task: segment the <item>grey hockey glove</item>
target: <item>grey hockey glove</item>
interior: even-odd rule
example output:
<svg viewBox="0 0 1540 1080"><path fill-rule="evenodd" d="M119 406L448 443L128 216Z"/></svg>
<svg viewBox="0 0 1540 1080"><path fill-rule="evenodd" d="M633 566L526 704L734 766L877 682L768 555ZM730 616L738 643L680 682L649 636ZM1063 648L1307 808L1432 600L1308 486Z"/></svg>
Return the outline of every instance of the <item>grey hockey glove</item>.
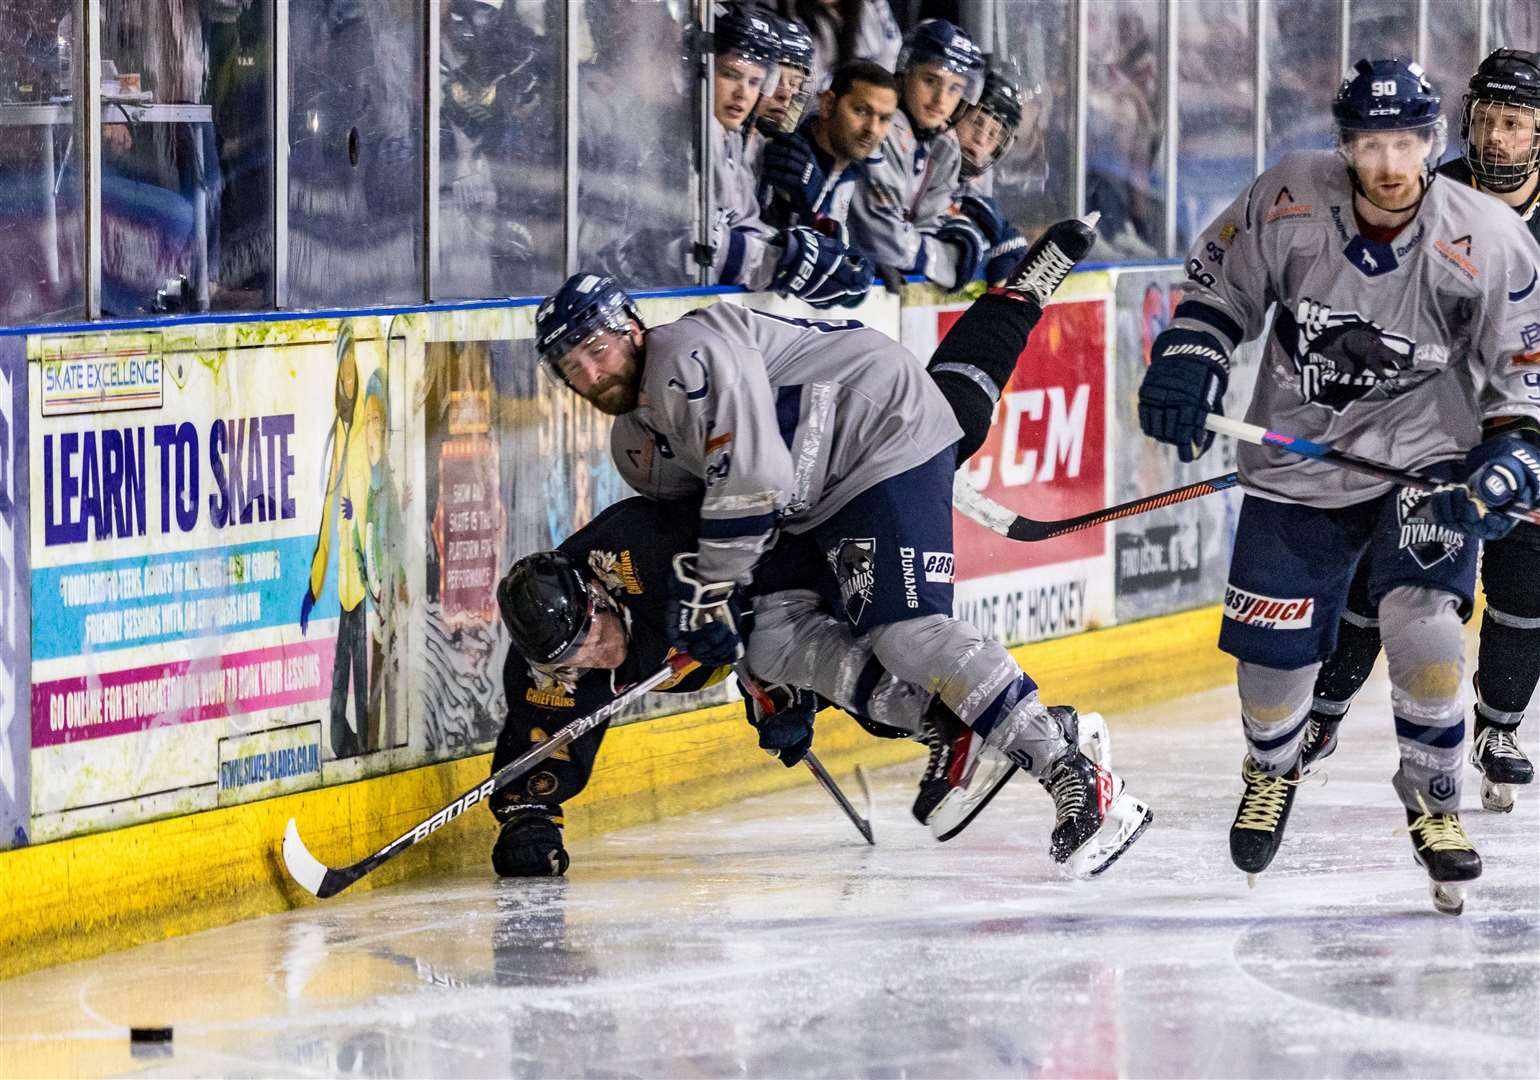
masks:
<svg viewBox="0 0 1540 1080"><path fill-rule="evenodd" d="M735 662L745 654L738 626L738 614L735 601L736 583L713 583L702 581L696 573L696 553L681 553L673 559L674 575L670 585L668 604L667 639L670 645L707 667L716 667Z"/></svg>
<svg viewBox="0 0 1540 1080"><path fill-rule="evenodd" d="M1193 462L1210 448L1215 435L1203 426L1209 413L1222 415L1223 398L1228 382L1229 360L1220 341L1208 332L1168 327L1159 334L1152 345L1150 362L1138 394L1138 412L1141 429L1148 437L1176 446L1181 462Z"/></svg>
<svg viewBox="0 0 1540 1080"><path fill-rule="evenodd" d="M1508 534L1517 522L1500 511L1507 508L1532 509L1540 500L1540 450L1522 440L1510 437L1498 437L1484 441L1467 454L1466 464L1470 471L1464 484L1446 484L1427 498L1422 513L1435 522L1487 541L1500 539Z"/></svg>

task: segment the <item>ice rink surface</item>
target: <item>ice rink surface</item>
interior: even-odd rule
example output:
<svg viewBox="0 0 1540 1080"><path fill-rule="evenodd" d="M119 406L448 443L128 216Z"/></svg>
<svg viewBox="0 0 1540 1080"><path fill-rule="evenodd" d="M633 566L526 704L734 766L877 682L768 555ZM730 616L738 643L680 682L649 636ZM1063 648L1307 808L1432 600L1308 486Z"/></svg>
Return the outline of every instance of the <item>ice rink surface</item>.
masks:
<svg viewBox="0 0 1540 1080"><path fill-rule="evenodd" d="M1115 765L1154 807L1155 825L1098 882L1065 881L1046 855L1051 803L1036 785L1018 777L962 836L940 846L907 816L919 763L875 774L877 847L867 845L815 786L573 844L568 879L499 883L486 871L341 897L294 911L0 983L0 1071L7 1075L649 1077L744 1076L1540 1077L1540 795L1525 790L1511 815L1480 811L1476 775L1467 768L1463 819L1487 866L1458 919L1434 912L1389 781L1396 759L1383 677L1378 673L1343 728L1342 749L1299 792L1283 850L1253 891L1230 863L1225 839L1240 788L1242 744L1232 688L1129 716L1111 716ZM131 1056L127 1025L175 1025L170 1056ZM1537 757L1532 718L1523 743Z"/></svg>

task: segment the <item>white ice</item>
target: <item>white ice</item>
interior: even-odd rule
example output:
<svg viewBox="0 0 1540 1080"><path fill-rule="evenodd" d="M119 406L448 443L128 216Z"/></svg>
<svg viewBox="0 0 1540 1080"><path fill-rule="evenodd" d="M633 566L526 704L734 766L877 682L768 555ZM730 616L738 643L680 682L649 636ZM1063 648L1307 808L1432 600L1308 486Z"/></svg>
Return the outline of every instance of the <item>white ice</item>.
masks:
<svg viewBox="0 0 1540 1080"><path fill-rule="evenodd" d="M10 1075L281 1076L1299 1076L1540 1077L1540 791L1522 788L1513 814L1482 812L1475 772L1466 769L1463 821L1486 863L1460 918L1435 913L1389 782L1396 756L1382 675L1377 675L1343 727L1341 748L1299 792L1283 849L1253 891L1229 862L1226 835L1238 792L1242 749L1233 690L1219 690L1132 715L1111 715L1116 765L1157 815L1145 837L1098 882L1066 881L1046 856L1050 803L1034 783L1017 780L956 840L939 846L907 815L918 763L875 774L877 847L869 848L815 786L573 844L568 879L497 882L487 870L341 897L298 910L0 983L0 1071ZM175 1025L169 1057L130 1056L128 1024ZM1536 757L1533 718L1523 744Z"/></svg>

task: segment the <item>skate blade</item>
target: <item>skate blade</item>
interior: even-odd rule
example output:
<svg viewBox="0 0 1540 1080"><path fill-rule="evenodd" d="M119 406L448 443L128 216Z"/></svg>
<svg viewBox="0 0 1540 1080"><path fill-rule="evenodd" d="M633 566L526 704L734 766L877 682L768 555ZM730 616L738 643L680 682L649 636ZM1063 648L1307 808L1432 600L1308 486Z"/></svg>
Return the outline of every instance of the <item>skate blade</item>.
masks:
<svg viewBox="0 0 1540 1080"><path fill-rule="evenodd" d="M1075 877L1088 879L1104 873L1139 838L1152 822L1154 815L1148 806L1124 791L1117 796L1101 829L1072 853L1067 861L1069 872Z"/></svg>
<svg viewBox="0 0 1540 1080"><path fill-rule="evenodd" d="M1505 813L1511 812L1514 806L1515 800L1512 786L1507 784L1495 784L1483 778L1481 789L1481 801L1484 808L1490 812Z"/></svg>
<svg viewBox="0 0 1540 1080"><path fill-rule="evenodd" d="M1079 715L1079 750L1102 768L1112 772L1112 757L1110 736L1108 727L1102 715L1098 713L1087 713Z"/></svg>
<svg viewBox="0 0 1540 1080"><path fill-rule="evenodd" d="M959 788L948 793L932 812L926 823L933 837L939 842L945 842L960 834L980 814L1018 768L1006 759L991 755L978 761L977 770L984 775L974 776L974 795L970 799L968 790Z"/></svg>
<svg viewBox="0 0 1540 1080"><path fill-rule="evenodd" d="M1462 884L1431 881L1429 886L1435 909L1441 913L1452 916L1460 916L1463 912L1465 894Z"/></svg>

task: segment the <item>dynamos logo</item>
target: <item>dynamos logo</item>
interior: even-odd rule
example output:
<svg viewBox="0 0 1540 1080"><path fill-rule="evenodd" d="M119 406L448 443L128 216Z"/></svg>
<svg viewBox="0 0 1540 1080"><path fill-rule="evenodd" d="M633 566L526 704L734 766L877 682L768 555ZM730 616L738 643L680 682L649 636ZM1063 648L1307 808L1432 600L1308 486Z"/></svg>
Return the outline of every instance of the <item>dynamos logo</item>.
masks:
<svg viewBox="0 0 1540 1080"><path fill-rule="evenodd" d="M1261 628L1286 630L1310 628L1314 605L1314 598L1278 599L1251 593L1229 586L1225 595L1224 616L1241 623Z"/></svg>
<svg viewBox="0 0 1540 1080"><path fill-rule="evenodd" d="M1292 312L1282 308L1274 326L1280 343L1292 356L1299 373L1301 397L1340 413L1359 400L1375 392L1382 398L1397 396L1421 384L1448 363L1448 349L1442 346L1422 345L1388 331L1352 311L1334 311L1328 306L1303 297Z"/></svg>

